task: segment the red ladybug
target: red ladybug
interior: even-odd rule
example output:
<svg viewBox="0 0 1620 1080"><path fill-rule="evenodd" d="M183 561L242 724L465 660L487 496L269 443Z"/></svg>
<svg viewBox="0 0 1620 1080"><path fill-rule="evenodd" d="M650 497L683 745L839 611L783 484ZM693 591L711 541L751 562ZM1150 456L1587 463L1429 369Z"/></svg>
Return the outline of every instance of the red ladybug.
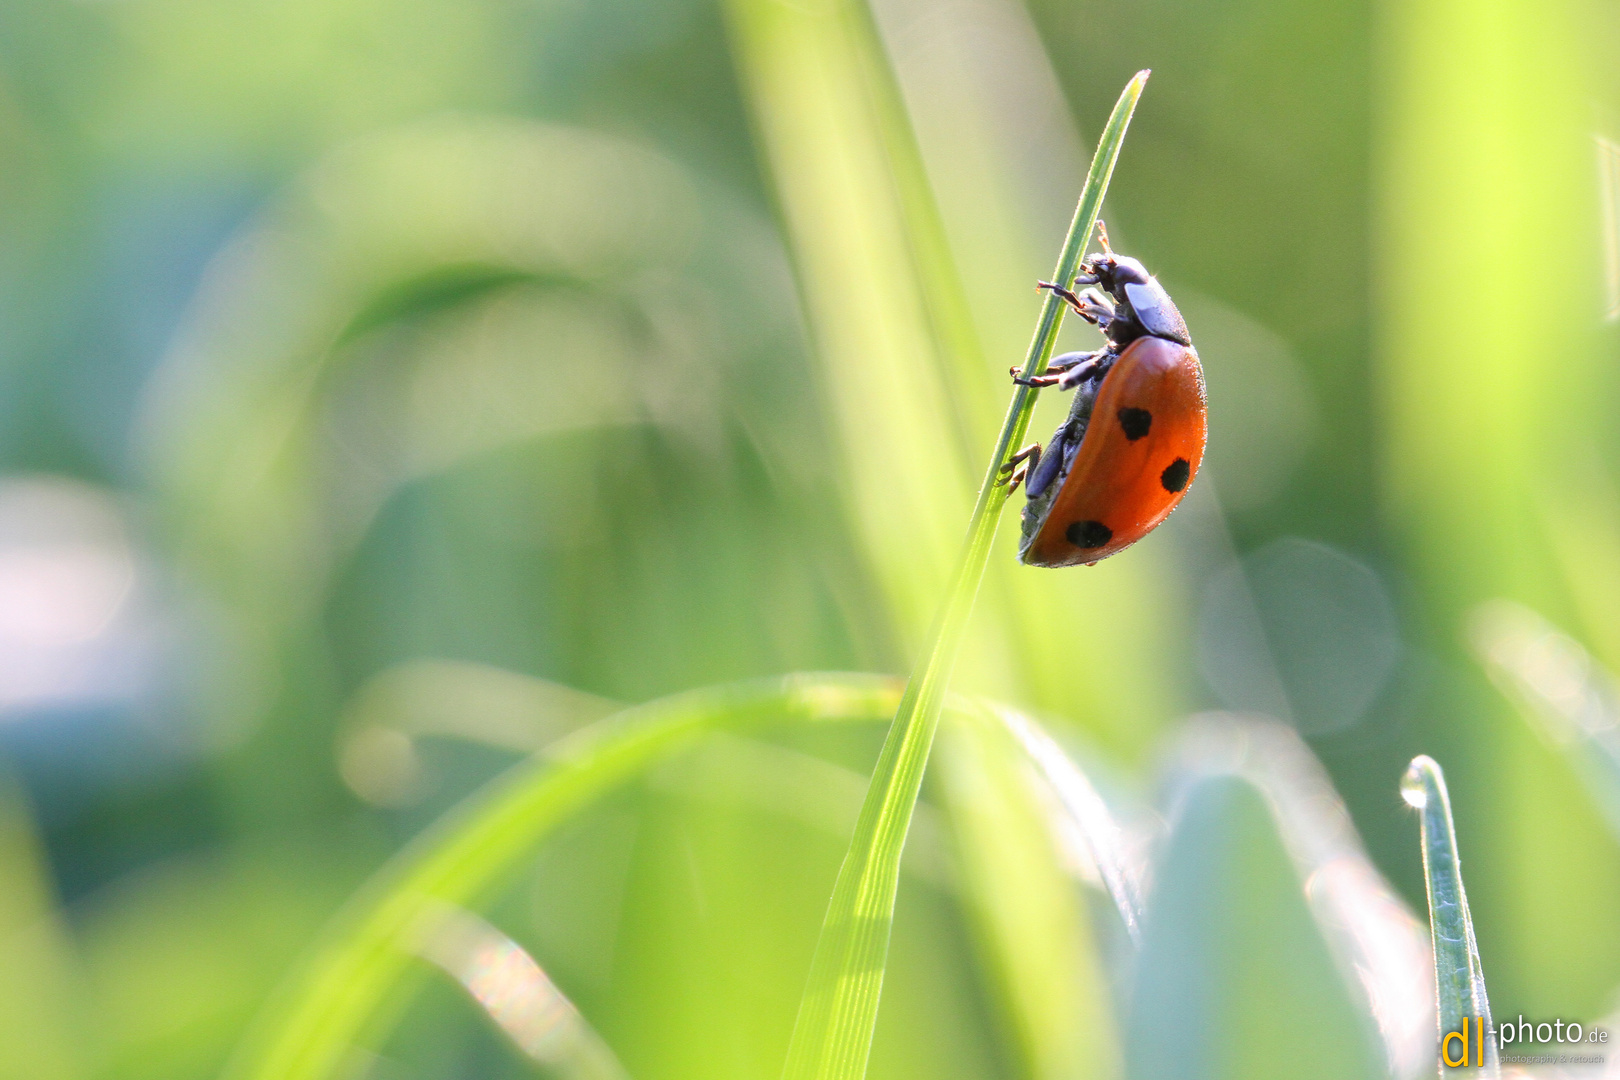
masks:
<svg viewBox="0 0 1620 1080"><path fill-rule="evenodd" d="M1078 295L1059 285L1040 283L1062 296L1081 317L1101 328L1108 342L1101 349L1058 356L1030 385L1078 389L1071 411L1044 451L1037 443L1013 456L1005 469L1024 463L1012 476L1009 494L1022 482L1027 495L1018 560L1028 565L1052 567L1095 563L1135 543L1163 521L1181 501L1201 465L1207 434L1207 401L1201 365L1181 315L1167 293L1136 259L1113 255L1099 221L1104 252L1087 257L1074 284L1092 286Z"/></svg>

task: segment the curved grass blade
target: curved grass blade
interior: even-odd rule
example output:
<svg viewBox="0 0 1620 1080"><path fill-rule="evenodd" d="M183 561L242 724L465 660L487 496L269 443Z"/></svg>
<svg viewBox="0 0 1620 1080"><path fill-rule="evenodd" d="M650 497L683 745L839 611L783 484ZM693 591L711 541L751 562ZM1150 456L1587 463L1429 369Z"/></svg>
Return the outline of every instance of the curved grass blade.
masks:
<svg viewBox="0 0 1620 1080"><path fill-rule="evenodd" d="M421 741L425 738L454 738L523 754L537 753L572 731L621 711L623 705L558 683L481 664L437 659L415 659L390 667L367 680L346 704L337 739L339 772L351 792L376 806L405 806L425 796Z"/></svg>
<svg viewBox="0 0 1620 1080"><path fill-rule="evenodd" d="M910 679L876 767L848 854L839 872L812 963L783 1074L786 1080L858 1080L865 1075L879 1002L893 916L901 852L933 740L946 687L984 571L1007 489L999 473L1027 429L1036 396L1034 388L1018 385L976 501L960 562L921 660ZM1102 201L1130 119L1149 73L1142 71L1126 86L1104 131L1052 280L1072 280ZM1050 356L1065 305L1054 295L1048 295L1023 369L1025 378L1042 373Z"/></svg>
<svg viewBox="0 0 1620 1080"><path fill-rule="evenodd" d="M1413 759L1401 782L1402 799L1420 811L1421 839L1435 968L1439 1038L1461 1030L1465 1018L1489 1031L1492 1021L1476 940L1466 898L1450 804L1442 770L1434 760L1423 754ZM1476 1028L1469 1030L1470 1041L1482 1046L1484 1076L1499 1076L1498 1050L1491 1038L1476 1039ZM1443 1064L1438 1066L1441 1076L1448 1071ZM1452 1057L1459 1054L1453 1042Z"/></svg>
<svg viewBox="0 0 1620 1080"><path fill-rule="evenodd" d="M305 966L265 1012L225 1075L234 1080L315 1080L337 1074L357 1037L397 1000L392 990L407 973L424 924L447 904L466 905L504 880L554 827L646 768L706 732L780 719L822 721L882 718L896 706L896 688L890 680L860 675L802 675L693 691L628 709L572 735L483 790L412 843L383 870L336 921Z"/></svg>
<svg viewBox="0 0 1620 1080"><path fill-rule="evenodd" d="M1260 716L1213 712L1192 717L1179 736L1170 757L1171 788L1188 788L1199 780L1218 775L1240 776L1264 795L1321 937L1335 961L1341 980L1350 989L1356 1015L1374 1020L1390 1076L1413 1077L1429 1072L1433 1059L1434 978L1426 929L1368 858L1345 805L1323 767L1293 726Z"/></svg>
<svg viewBox="0 0 1620 1080"><path fill-rule="evenodd" d="M1612 829L1620 835L1620 700L1613 677L1577 641L1527 607L1505 600L1494 600L1478 607L1470 617L1469 642L1492 681L1518 705L1542 737L1567 755Z"/></svg>
<svg viewBox="0 0 1620 1080"><path fill-rule="evenodd" d="M1303 893L1296 866L1288 851L1275 806L1248 778L1234 773L1213 771L1193 778L1179 798L1168 840L1157 862L1140 946L1132 972L1124 1027L1128 1076L1135 1080L1187 1080L1191 1077L1254 1080L1384 1080L1390 1075L1371 1023L1341 971Z"/></svg>
<svg viewBox="0 0 1620 1080"><path fill-rule="evenodd" d="M1084 844L1084 856L1094 867L1118 910L1122 925L1133 944L1140 944L1140 927L1142 916L1141 882L1146 869L1131 854L1110 809L1088 777L1061 746L1035 720L1004 705L986 703L1022 749L1050 789L1073 827L1066 832Z"/></svg>
<svg viewBox="0 0 1620 1080"><path fill-rule="evenodd" d="M1120 1074L1121 1056L1110 1003L1110 981L1102 966L1101 942L1092 936L1082 894L1059 852L1074 830L995 706L964 702L953 696L940 736L934 775L950 816L965 909L1005 1041L1027 1080L1112 1080Z"/></svg>
<svg viewBox="0 0 1620 1080"><path fill-rule="evenodd" d="M788 819L842 841L853 831L869 783L867 774L814 755L741 734L720 733L705 739L703 746L684 756L679 770L660 770L648 780L650 788L718 807L734 807L749 813ZM905 850L902 872L937 892L951 894L958 888L958 872L952 858L950 822L938 809L920 803Z"/></svg>
<svg viewBox="0 0 1620 1080"><path fill-rule="evenodd" d="M454 905L442 904L437 912L424 912L423 931L415 952L456 979L518 1049L565 1080L628 1080L628 1075L611 1050L534 959L521 946L476 915Z"/></svg>

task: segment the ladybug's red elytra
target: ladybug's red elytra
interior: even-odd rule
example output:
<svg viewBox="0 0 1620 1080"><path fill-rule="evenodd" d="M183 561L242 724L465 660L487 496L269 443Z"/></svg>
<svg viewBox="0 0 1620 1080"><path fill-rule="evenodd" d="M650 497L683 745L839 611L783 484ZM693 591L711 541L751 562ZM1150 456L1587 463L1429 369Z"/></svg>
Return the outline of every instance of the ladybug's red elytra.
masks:
<svg viewBox="0 0 1620 1080"><path fill-rule="evenodd" d="M1182 317L1167 293L1137 260L1110 252L1103 223L1097 222L1104 252L1087 256L1073 284L1091 287L1078 294L1063 286L1045 282L1040 285L1057 293L1083 318L1102 329L1107 341L1101 349L1055 357L1045 373L1026 384L1077 390L1072 409L1045 449L1035 443L1013 456L1003 468L1012 472L1009 494L1022 482L1027 495L1018 559L1027 565L1047 567L1094 564L1140 540L1174 511L1199 471L1207 435L1207 400L1201 366Z"/></svg>

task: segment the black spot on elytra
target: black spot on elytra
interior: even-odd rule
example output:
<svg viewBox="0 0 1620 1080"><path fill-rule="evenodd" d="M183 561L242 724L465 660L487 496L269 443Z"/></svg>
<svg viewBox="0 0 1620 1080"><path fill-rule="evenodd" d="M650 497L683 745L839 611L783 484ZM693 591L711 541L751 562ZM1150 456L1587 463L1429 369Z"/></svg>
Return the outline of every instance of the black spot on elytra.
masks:
<svg viewBox="0 0 1620 1080"><path fill-rule="evenodd" d="M1111 529L1099 521L1091 520L1072 522L1066 530L1065 535L1069 542L1078 548L1087 549L1102 547L1110 541L1113 534Z"/></svg>
<svg viewBox="0 0 1620 1080"><path fill-rule="evenodd" d="M1135 441L1147 435L1150 429L1152 421L1151 413L1147 410L1133 407L1124 407L1118 411L1117 416L1123 431L1129 441Z"/></svg>
<svg viewBox="0 0 1620 1080"><path fill-rule="evenodd" d="M1190 463L1184 458L1177 458L1161 472L1161 483L1165 490L1172 493L1179 492L1186 486L1190 473Z"/></svg>

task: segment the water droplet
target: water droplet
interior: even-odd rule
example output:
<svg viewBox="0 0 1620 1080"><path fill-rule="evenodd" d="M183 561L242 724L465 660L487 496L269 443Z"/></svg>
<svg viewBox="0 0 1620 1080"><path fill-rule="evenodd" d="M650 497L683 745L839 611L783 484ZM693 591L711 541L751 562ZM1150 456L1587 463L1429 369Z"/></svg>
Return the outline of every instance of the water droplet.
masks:
<svg viewBox="0 0 1620 1080"><path fill-rule="evenodd" d="M1418 809L1426 807L1428 799L1428 786L1425 782L1424 772L1420 759L1411 764L1403 776L1400 787L1401 796L1408 805Z"/></svg>

